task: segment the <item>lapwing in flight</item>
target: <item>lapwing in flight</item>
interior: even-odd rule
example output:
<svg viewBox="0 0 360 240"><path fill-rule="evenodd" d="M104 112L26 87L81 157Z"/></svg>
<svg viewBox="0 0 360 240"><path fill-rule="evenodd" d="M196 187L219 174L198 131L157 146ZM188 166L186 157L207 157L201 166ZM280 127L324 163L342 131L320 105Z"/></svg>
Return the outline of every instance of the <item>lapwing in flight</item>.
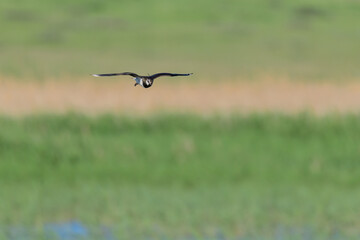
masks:
<svg viewBox="0 0 360 240"><path fill-rule="evenodd" d="M135 81L136 82L134 86L140 85L145 88L148 88L152 86L154 82L155 79L159 77L166 76L174 77L175 76L188 76L193 74L191 73L184 74L168 73L158 73L148 76L143 76L130 72L125 72L121 73L115 73L97 74L93 74L93 76L98 77L112 76L125 75L129 75L133 77Z"/></svg>

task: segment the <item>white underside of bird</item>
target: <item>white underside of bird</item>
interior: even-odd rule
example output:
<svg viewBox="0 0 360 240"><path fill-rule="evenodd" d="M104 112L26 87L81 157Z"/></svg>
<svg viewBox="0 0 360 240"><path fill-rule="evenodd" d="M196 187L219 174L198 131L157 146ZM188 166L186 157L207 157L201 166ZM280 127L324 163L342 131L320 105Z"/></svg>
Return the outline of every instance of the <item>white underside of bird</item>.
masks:
<svg viewBox="0 0 360 240"><path fill-rule="evenodd" d="M145 88L144 83L144 79L139 77L135 77L134 79L136 83L137 84L138 84ZM147 85L151 85L151 81L147 79L146 78L145 82Z"/></svg>
<svg viewBox="0 0 360 240"><path fill-rule="evenodd" d="M134 79L136 83L142 86L143 86L143 82L142 78L138 77L135 77Z"/></svg>

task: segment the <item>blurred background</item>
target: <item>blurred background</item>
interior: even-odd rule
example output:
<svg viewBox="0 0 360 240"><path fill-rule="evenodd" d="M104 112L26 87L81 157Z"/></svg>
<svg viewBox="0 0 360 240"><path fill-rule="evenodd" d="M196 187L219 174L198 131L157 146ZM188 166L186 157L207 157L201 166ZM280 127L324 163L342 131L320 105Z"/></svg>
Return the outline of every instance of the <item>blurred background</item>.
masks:
<svg viewBox="0 0 360 240"><path fill-rule="evenodd" d="M360 59L359 54L359 2L350 0L310 1L259 0L227 1L168 1L158 0L116 1L112 0L104 1L95 0L59 1L1 1L1 69L2 75L26 78L41 78L63 76L82 76L90 71L112 71L120 69L130 69L147 73L167 69L171 71L188 69L197 72L198 77L217 79L222 77L231 78L242 76L250 77L265 74L289 76L293 79L342 79L351 78L359 75L358 63Z"/></svg>
<svg viewBox="0 0 360 240"><path fill-rule="evenodd" d="M162 0L59 0L1 0L0 8L0 239L294 239L356 239L360 233L360 189L360 119L358 113L360 102L360 2L353 0L240 0L207 1L203 0L166 1ZM192 77L159 79L151 89L134 88L130 77L108 78L94 78L89 74L125 71L147 74L159 72L195 73Z"/></svg>

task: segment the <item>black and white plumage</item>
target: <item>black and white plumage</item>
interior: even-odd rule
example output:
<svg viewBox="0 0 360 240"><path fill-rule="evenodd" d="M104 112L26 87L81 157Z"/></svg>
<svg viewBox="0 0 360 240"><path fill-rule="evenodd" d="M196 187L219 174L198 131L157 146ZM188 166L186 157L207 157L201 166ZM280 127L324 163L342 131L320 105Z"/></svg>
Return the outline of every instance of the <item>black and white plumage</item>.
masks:
<svg viewBox="0 0 360 240"><path fill-rule="evenodd" d="M115 73L97 74L93 74L93 76L97 77L125 75L129 75L133 77L135 81L136 82L134 86L140 85L145 88L148 88L152 86L154 82L155 79L159 77L166 76L174 77L175 76L188 76L193 74L191 73L184 74L170 73L158 73L148 76L143 76L130 72L124 72L122 73Z"/></svg>

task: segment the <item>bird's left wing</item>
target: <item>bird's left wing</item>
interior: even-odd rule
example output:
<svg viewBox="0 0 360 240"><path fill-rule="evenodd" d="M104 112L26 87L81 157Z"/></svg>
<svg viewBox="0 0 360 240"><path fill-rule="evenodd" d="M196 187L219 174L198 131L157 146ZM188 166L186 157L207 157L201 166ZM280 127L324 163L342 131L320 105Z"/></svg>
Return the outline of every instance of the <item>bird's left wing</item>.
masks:
<svg viewBox="0 0 360 240"><path fill-rule="evenodd" d="M158 73L153 75L152 75L149 77L153 79L163 76L168 76L172 77L177 76L188 76L193 74L191 73L184 74L170 73Z"/></svg>

